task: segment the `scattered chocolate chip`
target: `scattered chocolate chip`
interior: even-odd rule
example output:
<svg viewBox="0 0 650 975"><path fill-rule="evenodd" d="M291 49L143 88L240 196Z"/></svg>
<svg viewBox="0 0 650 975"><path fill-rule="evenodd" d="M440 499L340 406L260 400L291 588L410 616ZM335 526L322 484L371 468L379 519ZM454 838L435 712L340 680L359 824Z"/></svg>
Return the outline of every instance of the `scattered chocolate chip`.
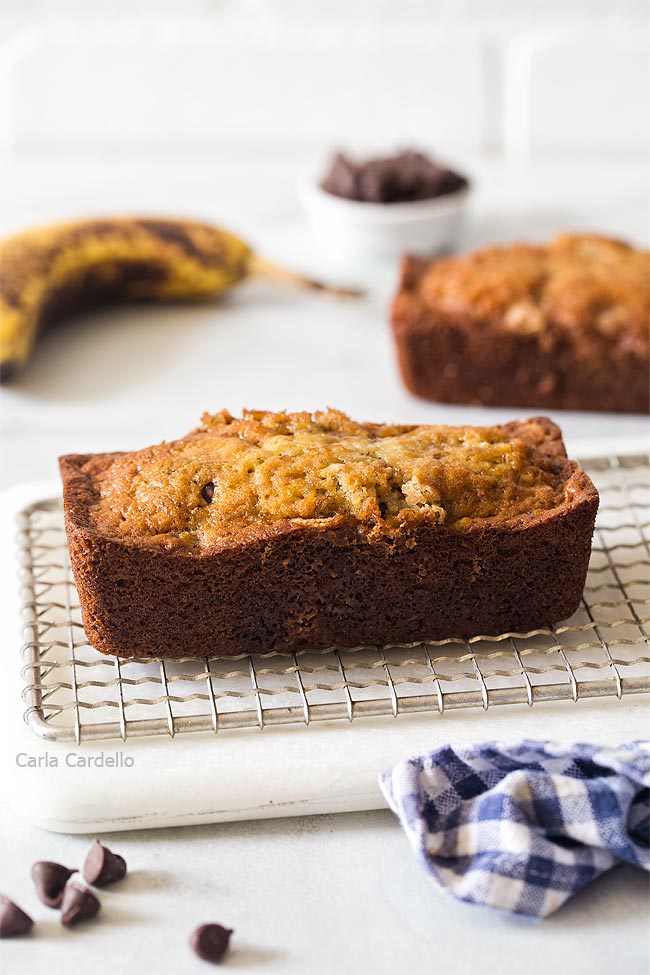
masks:
<svg viewBox="0 0 650 975"><path fill-rule="evenodd" d="M80 922L91 918L97 914L100 909L100 901L90 890L71 880L65 888L61 905L61 923L66 926L73 926Z"/></svg>
<svg viewBox="0 0 650 975"><path fill-rule="evenodd" d="M214 482L208 482L203 488L201 493L204 500L209 504L212 502L214 494Z"/></svg>
<svg viewBox="0 0 650 975"><path fill-rule="evenodd" d="M124 858L103 846L99 840L95 839L85 859L82 870L84 879L89 883L98 887L104 887L122 879L127 874L127 866Z"/></svg>
<svg viewBox="0 0 650 975"><path fill-rule="evenodd" d="M44 904L53 908L57 908L61 905L64 889L71 875L76 872L76 869L70 869L58 863L47 861L38 861L32 866L31 875L38 895Z"/></svg>
<svg viewBox="0 0 650 975"><path fill-rule="evenodd" d="M0 894L0 938L8 938L21 935L29 932L33 925L33 920L25 912L6 896Z"/></svg>
<svg viewBox="0 0 650 975"><path fill-rule="evenodd" d="M194 952L202 959L214 963L220 962L228 949L229 941L233 931L218 924L206 924L198 927L191 935L190 944Z"/></svg>

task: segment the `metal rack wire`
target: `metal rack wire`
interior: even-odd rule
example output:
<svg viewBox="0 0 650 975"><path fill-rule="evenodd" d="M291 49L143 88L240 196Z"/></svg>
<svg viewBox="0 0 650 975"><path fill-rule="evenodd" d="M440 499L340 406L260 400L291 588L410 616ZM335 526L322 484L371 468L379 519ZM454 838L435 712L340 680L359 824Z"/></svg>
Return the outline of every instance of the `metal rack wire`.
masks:
<svg viewBox="0 0 650 975"><path fill-rule="evenodd" d="M49 740L78 741L251 728L386 715L473 708L597 697L617 698L650 690L649 610L650 574L650 456L615 456L582 462L600 489L601 502L588 578L580 610L567 622L528 633L372 647L217 657L208 655L201 660L129 660L103 656L87 644L77 598L68 563L60 501L48 499L31 505L20 513L18 537L24 638L25 719L37 734Z"/></svg>

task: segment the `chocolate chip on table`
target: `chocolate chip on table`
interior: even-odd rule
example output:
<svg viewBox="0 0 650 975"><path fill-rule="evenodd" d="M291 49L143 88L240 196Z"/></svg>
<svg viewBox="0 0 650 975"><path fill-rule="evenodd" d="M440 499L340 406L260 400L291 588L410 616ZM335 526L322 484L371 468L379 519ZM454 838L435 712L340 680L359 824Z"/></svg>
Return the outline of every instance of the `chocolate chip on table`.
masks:
<svg viewBox="0 0 650 975"><path fill-rule="evenodd" d="M127 874L127 866L124 858L103 846L99 840L95 839L85 859L82 870L84 879L89 883L98 887L104 887L122 879Z"/></svg>
<svg viewBox="0 0 650 975"><path fill-rule="evenodd" d="M73 926L80 922L94 917L100 909L100 902L93 892L72 880L65 888L61 905L61 923L66 926Z"/></svg>
<svg viewBox="0 0 650 975"><path fill-rule="evenodd" d="M37 894L43 903L52 908L58 908L62 900L64 889L71 875L75 873L77 869L70 869L58 863L47 861L38 861L31 867L31 876L35 886Z"/></svg>
<svg viewBox="0 0 650 975"><path fill-rule="evenodd" d="M212 502L214 494L214 488L215 486L213 482L208 482L203 488L201 493L204 500L209 504Z"/></svg>
<svg viewBox="0 0 650 975"><path fill-rule="evenodd" d="M194 952L202 959L214 963L220 962L228 949L229 941L233 931L218 924L211 923L199 926L191 935L190 944Z"/></svg>
<svg viewBox="0 0 650 975"><path fill-rule="evenodd" d="M8 938L28 933L31 929L33 925L33 920L22 909L6 896L0 894L0 938Z"/></svg>

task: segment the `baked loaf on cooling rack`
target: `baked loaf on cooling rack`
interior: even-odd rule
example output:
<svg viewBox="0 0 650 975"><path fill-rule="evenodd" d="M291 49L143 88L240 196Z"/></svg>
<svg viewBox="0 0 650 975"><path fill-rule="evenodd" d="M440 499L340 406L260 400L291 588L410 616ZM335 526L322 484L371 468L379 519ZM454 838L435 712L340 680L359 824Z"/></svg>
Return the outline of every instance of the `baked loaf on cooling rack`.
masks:
<svg viewBox="0 0 650 975"><path fill-rule="evenodd" d="M527 630L571 616L579 604L587 570L598 495L589 477L567 458L558 428L544 417L495 427L398 426L356 423L337 410L311 414L249 411L240 420L226 413L203 416L203 425L185 438L135 452L61 457L67 538L87 636L97 650L115 655L181 657L410 641Z"/></svg>
<svg viewBox="0 0 650 975"><path fill-rule="evenodd" d="M508 247L492 247L464 256L428 261L407 257L403 264L401 285L393 304L392 323L402 377L409 390L420 396L437 401L555 409L648 412L650 403L650 255L621 242L597 236L562 236L543 247L520 244Z"/></svg>

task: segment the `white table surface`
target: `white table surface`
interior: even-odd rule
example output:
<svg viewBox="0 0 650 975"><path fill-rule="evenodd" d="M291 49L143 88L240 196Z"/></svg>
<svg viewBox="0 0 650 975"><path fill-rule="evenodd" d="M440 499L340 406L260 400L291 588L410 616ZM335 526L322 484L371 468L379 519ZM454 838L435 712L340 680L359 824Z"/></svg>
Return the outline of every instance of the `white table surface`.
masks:
<svg viewBox="0 0 650 975"><path fill-rule="evenodd" d="M371 294L363 302L335 303L321 296L288 293L260 282L246 286L218 305L198 308L148 308L101 312L61 327L47 338L24 380L2 393L2 486L55 476L58 453L137 447L186 432L206 409L341 407L360 419L442 422L490 422L516 412L445 407L413 400L399 385L386 323L386 305L395 280L394 268L347 269L321 254L302 217L293 189L305 160L221 160L192 165L139 163L85 164L65 160L0 167L0 233L29 224L91 213L178 213L211 219L243 232L268 256L316 272L367 282ZM84 837L49 834L18 820L0 796L1 888L42 919L38 938L1 944L2 970L68 972L71 963L94 972L205 971L184 945L194 924L215 919L238 929L230 967L250 973L419 972L572 973L648 971L647 877L630 868L619 868L593 885L552 920L539 924L461 905L440 895L417 865L393 817L387 810L118 834L110 838L134 871L128 885L104 893L103 921L76 932L60 931L55 914L36 908L28 875L30 863L44 857L77 864L88 842ZM643 160L552 163L514 169L496 160L467 159L478 186L464 242L469 246L516 237L540 238L563 229L601 230L647 243L647 177ZM648 434L644 418L567 414L559 416L570 450L584 452L643 444ZM643 711L622 703L602 718L632 737L644 735ZM475 713L486 735L504 732L505 718ZM577 711L567 723L566 737L580 735ZM16 666L16 647L4 647L5 667ZM543 705L531 711L543 735Z"/></svg>

